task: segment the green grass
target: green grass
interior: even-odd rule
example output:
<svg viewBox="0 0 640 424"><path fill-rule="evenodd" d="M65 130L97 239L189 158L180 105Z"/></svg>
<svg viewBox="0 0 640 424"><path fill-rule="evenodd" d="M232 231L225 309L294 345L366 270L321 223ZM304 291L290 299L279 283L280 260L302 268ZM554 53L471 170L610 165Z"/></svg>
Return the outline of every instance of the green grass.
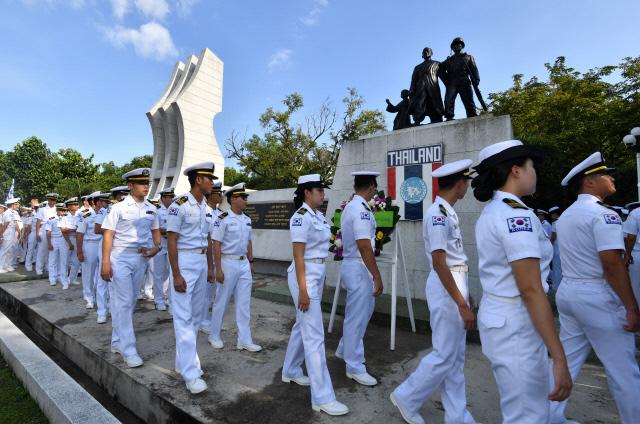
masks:
<svg viewBox="0 0 640 424"><path fill-rule="evenodd" d="M21 424L48 423L47 419L13 372L2 356L0 356L0 423L5 424Z"/></svg>

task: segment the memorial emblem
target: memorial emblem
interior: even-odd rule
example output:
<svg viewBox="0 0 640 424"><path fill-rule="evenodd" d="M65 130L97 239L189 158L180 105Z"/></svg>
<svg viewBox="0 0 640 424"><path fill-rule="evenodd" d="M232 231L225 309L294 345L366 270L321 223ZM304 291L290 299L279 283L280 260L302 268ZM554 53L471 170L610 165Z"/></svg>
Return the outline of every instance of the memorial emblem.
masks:
<svg viewBox="0 0 640 424"><path fill-rule="evenodd" d="M400 194L402 199L406 202L410 204L416 204L423 201L426 196L428 191L426 183L420 178L416 177L410 177L402 182L400 190Z"/></svg>

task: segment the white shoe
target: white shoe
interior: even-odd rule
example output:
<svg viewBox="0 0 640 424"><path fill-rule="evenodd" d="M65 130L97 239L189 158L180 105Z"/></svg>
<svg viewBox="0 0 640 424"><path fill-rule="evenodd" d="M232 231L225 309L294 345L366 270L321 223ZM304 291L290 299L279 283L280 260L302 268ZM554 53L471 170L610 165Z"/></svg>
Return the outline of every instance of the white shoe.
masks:
<svg viewBox="0 0 640 424"><path fill-rule="evenodd" d="M76 285L80 285L81 283L79 281L75 280L76 281L72 281L71 284Z"/></svg>
<svg viewBox="0 0 640 424"><path fill-rule="evenodd" d="M8 270L0 268L0 274L8 272Z"/></svg>
<svg viewBox="0 0 640 424"><path fill-rule="evenodd" d="M68 285L63 285L62 289L64 290L68 290L69 289L69 285L67 284Z"/></svg>
<svg viewBox="0 0 640 424"><path fill-rule="evenodd" d="M98 324L102 324L106 323L107 319L106 316L98 316L97 318L97 322Z"/></svg>
<svg viewBox="0 0 640 424"><path fill-rule="evenodd" d="M10 266L10 267L5 268L5 271L10 272L14 272L15 270L15 268L14 268Z"/></svg>
<svg viewBox="0 0 640 424"><path fill-rule="evenodd" d="M573 420L568 419L566 420L561 424L581 424L580 422Z"/></svg>
<svg viewBox="0 0 640 424"><path fill-rule="evenodd" d="M112 346L111 349L111 353L116 354L122 355L122 354L119 348Z"/></svg>
<svg viewBox="0 0 640 424"><path fill-rule="evenodd" d="M167 309L166 305L162 304L156 304L156 310L161 311L166 311Z"/></svg>
<svg viewBox="0 0 640 424"><path fill-rule="evenodd" d="M41 276L44 274L41 272L36 272L36 275Z"/></svg>
<svg viewBox="0 0 640 424"><path fill-rule="evenodd" d="M366 372L361 374L352 374L348 372L347 371L346 376L346 377L354 380L360 384L362 385L369 386L374 386L378 384L378 381L373 377Z"/></svg>
<svg viewBox="0 0 640 424"><path fill-rule="evenodd" d="M305 376L294 378L290 378L283 375L282 376L282 382L286 383L290 383L293 382L301 386L310 386L310 381L309 377Z"/></svg>
<svg viewBox="0 0 640 424"><path fill-rule="evenodd" d="M252 343L246 343L238 342L237 345L237 349L240 350L246 350L250 352L258 352L262 350L262 346Z"/></svg>
<svg viewBox="0 0 640 424"><path fill-rule="evenodd" d="M124 358L124 360L128 367L133 368L137 367L142 366L144 362L143 361L141 357L139 355L135 354Z"/></svg>
<svg viewBox="0 0 640 424"><path fill-rule="evenodd" d="M49 285L51 286L55 286L58 284L54 281L52 282L50 282Z"/></svg>
<svg viewBox="0 0 640 424"><path fill-rule="evenodd" d="M425 423L423 419L419 414L415 413L415 414L408 411L397 399L393 391L390 395L390 400L393 405L398 409L402 417L407 423L412 424L423 424Z"/></svg>
<svg viewBox="0 0 640 424"><path fill-rule="evenodd" d="M198 379L191 380L186 382L186 386L189 391L193 394L197 394L207 390L207 386L206 382L202 379L200 378L196 378Z"/></svg>
<svg viewBox="0 0 640 424"><path fill-rule="evenodd" d="M328 403L320 405L312 405L312 409L318 412L322 411L332 416L338 416L347 414L349 412L349 408L345 405L337 401L333 401Z"/></svg>
<svg viewBox="0 0 640 424"><path fill-rule="evenodd" d="M86 309L94 309L94 305L93 302L87 302L86 307Z"/></svg>
<svg viewBox="0 0 640 424"><path fill-rule="evenodd" d="M220 340L216 340L210 339L208 340L211 346L216 349L222 349L224 346L223 342Z"/></svg>

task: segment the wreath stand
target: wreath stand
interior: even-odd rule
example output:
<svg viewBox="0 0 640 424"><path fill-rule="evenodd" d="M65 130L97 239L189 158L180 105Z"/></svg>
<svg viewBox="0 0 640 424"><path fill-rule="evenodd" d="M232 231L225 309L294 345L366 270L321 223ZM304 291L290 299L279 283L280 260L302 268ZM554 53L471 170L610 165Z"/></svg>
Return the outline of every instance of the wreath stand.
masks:
<svg viewBox="0 0 640 424"><path fill-rule="evenodd" d="M397 303L397 289L398 267L400 267L403 277L404 288L412 331L416 332L415 322L406 267L405 257L400 237L399 228L395 233L393 240L394 249L390 259L383 259L377 260L377 263L387 263L391 265L391 327L390 348L391 352L395 350ZM338 273L330 317L328 328L328 333L332 333L338 302L341 285L340 269Z"/></svg>

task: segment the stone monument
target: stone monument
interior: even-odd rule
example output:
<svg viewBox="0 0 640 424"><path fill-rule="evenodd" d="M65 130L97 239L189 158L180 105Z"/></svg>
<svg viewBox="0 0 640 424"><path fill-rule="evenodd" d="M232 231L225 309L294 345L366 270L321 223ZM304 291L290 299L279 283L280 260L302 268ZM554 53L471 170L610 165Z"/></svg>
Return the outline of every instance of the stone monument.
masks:
<svg viewBox="0 0 640 424"><path fill-rule="evenodd" d="M186 177L182 175L184 169L194 164L204 161L213 161L215 165L215 173L222 181L224 177L224 159L215 137L213 119L222 109L223 62L208 49L204 48L198 57L191 55L184 63L180 61L175 64L170 80L161 96L146 113L152 128L154 148L152 167L152 183L148 197L153 198L164 188L174 188L177 194L186 193L190 188Z"/></svg>

